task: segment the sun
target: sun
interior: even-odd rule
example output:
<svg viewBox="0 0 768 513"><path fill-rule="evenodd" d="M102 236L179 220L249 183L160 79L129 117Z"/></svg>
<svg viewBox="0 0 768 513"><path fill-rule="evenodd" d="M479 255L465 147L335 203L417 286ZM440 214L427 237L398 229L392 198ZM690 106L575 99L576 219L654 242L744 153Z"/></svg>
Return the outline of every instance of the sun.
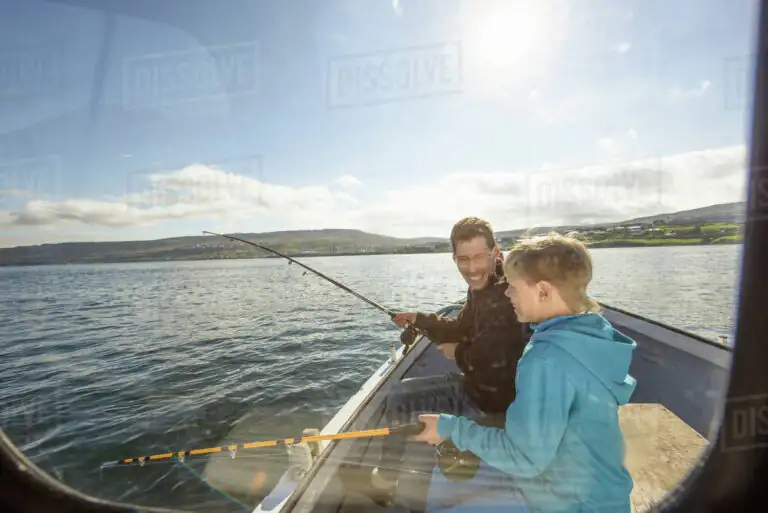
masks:
<svg viewBox="0 0 768 513"><path fill-rule="evenodd" d="M478 20L478 25L474 37L474 57L487 65L499 67L514 66L534 54L541 23L533 6L529 4L511 4L486 13L484 19Z"/></svg>
<svg viewBox="0 0 768 513"><path fill-rule="evenodd" d="M484 81L521 81L542 68L551 49L553 31L558 30L558 17L553 15L553 6L550 0L493 0L473 3L470 11L465 14L464 39L466 66L471 69Z"/></svg>

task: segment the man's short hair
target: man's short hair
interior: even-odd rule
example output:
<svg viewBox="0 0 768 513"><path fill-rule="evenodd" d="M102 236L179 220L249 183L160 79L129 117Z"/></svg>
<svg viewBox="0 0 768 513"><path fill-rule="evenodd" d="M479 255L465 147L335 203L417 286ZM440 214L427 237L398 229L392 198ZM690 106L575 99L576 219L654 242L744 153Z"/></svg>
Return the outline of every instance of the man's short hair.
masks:
<svg viewBox="0 0 768 513"><path fill-rule="evenodd" d="M450 239L453 253L456 254L456 247L459 242L465 242L473 239L478 236L483 236L489 249L495 248L496 242L495 235L489 222L476 217L466 217L456 222L451 231Z"/></svg>

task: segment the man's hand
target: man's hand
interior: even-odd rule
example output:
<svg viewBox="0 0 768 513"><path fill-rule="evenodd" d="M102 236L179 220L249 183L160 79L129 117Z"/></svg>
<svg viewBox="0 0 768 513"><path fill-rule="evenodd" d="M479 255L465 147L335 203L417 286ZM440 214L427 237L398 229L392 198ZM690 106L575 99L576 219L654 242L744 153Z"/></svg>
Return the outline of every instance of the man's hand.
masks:
<svg viewBox="0 0 768 513"><path fill-rule="evenodd" d="M455 356L456 350L458 343L444 343L437 345L438 350L443 354L443 356L450 360L455 360Z"/></svg>
<svg viewBox="0 0 768 513"><path fill-rule="evenodd" d="M440 416L436 414L423 414L419 416L419 421L425 424L424 430L419 434L413 437L413 441L419 441L426 442L431 445L436 445L442 442L444 440L437 434L437 423Z"/></svg>
<svg viewBox="0 0 768 513"><path fill-rule="evenodd" d="M393 317L393 321L400 327L404 327L409 324L414 324L416 320L417 312L400 312Z"/></svg>

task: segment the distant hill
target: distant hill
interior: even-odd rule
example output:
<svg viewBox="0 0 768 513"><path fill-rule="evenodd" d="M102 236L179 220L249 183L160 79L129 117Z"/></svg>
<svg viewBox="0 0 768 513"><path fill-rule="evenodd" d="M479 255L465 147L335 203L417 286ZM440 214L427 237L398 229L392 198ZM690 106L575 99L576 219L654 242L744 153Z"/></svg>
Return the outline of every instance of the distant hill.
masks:
<svg viewBox="0 0 768 513"><path fill-rule="evenodd" d="M272 256L262 250L217 236L189 236L143 241L72 243L47 244L0 249L0 266L61 264L72 263L103 263L230 258L254 258ZM399 238L375 234L353 229L324 229L232 234L238 237L262 243L284 253L304 256L341 254L412 253L450 251L447 237ZM566 226L536 227L535 232L539 233L554 230L562 232L567 230L595 228L629 224L650 223L662 219L668 224L693 224L707 222L744 222L745 202L716 205L690 210L637 218L615 223L604 223L588 226L580 225ZM520 229L496 232L499 239L512 239L530 230Z"/></svg>
<svg viewBox="0 0 768 513"><path fill-rule="evenodd" d="M505 239L517 237L532 230L537 233L541 233L553 230L561 232L578 229L582 230L587 229L603 228L617 225L650 224L661 219L668 224L694 224L706 222L719 222L744 223L746 207L745 202L735 202L715 205L689 210L659 214L616 222L610 222L587 225L571 225L539 227L496 232L498 238Z"/></svg>
<svg viewBox="0 0 768 513"><path fill-rule="evenodd" d="M620 224L629 224L652 223L658 220L663 220L668 224L686 224L699 223L703 221L710 222L720 222L743 223L745 219L746 205L745 201L744 202L730 203L720 204L689 210L631 219Z"/></svg>
<svg viewBox="0 0 768 513"><path fill-rule="evenodd" d="M269 253L254 247L220 237L207 235L170 238L144 241L69 243L47 244L0 249L0 266L19 265L36 265L78 263L107 263L148 261L270 257ZM310 230L231 234L241 238L261 243L282 252L292 254L337 254L369 252L391 252L401 249L447 243L446 239L430 237L414 238L398 238L369 233L360 230L346 229Z"/></svg>
<svg viewBox="0 0 768 513"><path fill-rule="evenodd" d="M406 245L417 245L438 242L443 242L448 239L435 237L399 238L375 234L355 229L323 229L319 230L306 230L282 231L259 233L229 234L243 238L249 238L267 245L299 243L320 244L326 243L338 246L355 245L362 246L395 247ZM211 236L201 237L209 240Z"/></svg>

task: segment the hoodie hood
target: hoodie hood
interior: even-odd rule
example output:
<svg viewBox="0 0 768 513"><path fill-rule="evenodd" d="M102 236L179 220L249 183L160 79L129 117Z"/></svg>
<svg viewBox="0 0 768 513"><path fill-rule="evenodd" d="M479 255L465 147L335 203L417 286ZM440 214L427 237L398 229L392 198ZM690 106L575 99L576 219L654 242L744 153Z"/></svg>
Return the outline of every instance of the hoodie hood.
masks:
<svg viewBox="0 0 768 513"><path fill-rule="evenodd" d="M534 332L531 343L549 343L564 351L577 361L602 383L612 394L620 405L627 403L636 386L636 380L628 374L633 351L636 347L636 342L618 331L600 314L589 313L577 315L557 317L541 323L532 325Z"/></svg>

